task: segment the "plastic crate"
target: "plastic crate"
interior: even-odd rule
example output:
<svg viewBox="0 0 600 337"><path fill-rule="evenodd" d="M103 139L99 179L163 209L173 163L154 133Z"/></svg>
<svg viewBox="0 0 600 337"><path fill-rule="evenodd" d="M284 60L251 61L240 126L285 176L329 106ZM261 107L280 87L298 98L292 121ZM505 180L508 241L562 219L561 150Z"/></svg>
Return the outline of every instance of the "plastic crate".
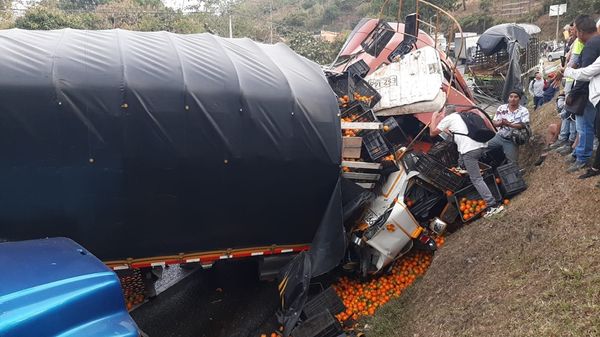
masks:
<svg viewBox="0 0 600 337"><path fill-rule="evenodd" d="M380 20L375 28L365 39L361 44L365 52L374 57L377 58L384 49L395 34L395 30L386 22L384 20Z"/></svg>
<svg viewBox="0 0 600 337"><path fill-rule="evenodd" d="M527 189L527 186L522 176L520 167L515 163L508 163L497 168L497 174L501 181L500 188L503 196L508 197L513 196Z"/></svg>
<svg viewBox="0 0 600 337"><path fill-rule="evenodd" d="M492 168L496 168L502 165L506 162L506 159L503 151L501 147L497 148L493 148L486 150L483 154L480 159L480 161L491 166Z"/></svg>
<svg viewBox="0 0 600 337"><path fill-rule="evenodd" d="M420 174L426 177L436 186L444 191L449 190L453 192L458 190L464 186L466 180L464 176L459 175L451 171L444 165L432 157L426 154L421 154L415 166L415 167Z"/></svg>
<svg viewBox="0 0 600 337"><path fill-rule="evenodd" d="M475 200L482 199L478 192L472 184L469 185L458 191L453 195L453 201L456 208L460 211L460 201L463 197L471 200ZM497 200L501 200L501 194L493 174L489 174L484 177L484 181L488 187L493 197ZM478 217L475 217L468 219L463 218L463 213L459 211L460 219L464 222L468 222Z"/></svg>
<svg viewBox="0 0 600 337"><path fill-rule="evenodd" d="M364 60L359 60L359 61L352 63L348 68L348 73L352 76L358 76L362 78L363 78L367 75L370 70L369 66L368 66Z"/></svg>
<svg viewBox="0 0 600 337"><path fill-rule="evenodd" d="M358 75L351 75L348 71L338 75L328 77L329 84L334 92L338 97L348 96L348 103L349 105L357 101L354 95L355 93L364 96L372 97L368 102L364 102L365 105L371 108L377 104L381 98L380 94L366 81Z"/></svg>
<svg viewBox="0 0 600 337"><path fill-rule="evenodd" d="M379 121L371 109L359 102L355 102L346 109L342 110L342 117L346 118L347 117L353 117L352 122L377 122Z"/></svg>
<svg viewBox="0 0 600 337"><path fill-rule="evenodd" d="M345 307L342 301L332 287L329 287L317 295L305 304L303 311L305 317L309 318L315 316L321 312L327 310L334 315L338 314L344 311Z"/></svg>
<svg viewBox="0 0 600 337"><path fill-rule="evenodd" d="M363 145L370 160L372 161L376 161L385 156L389 154L391 148L386 142L380 131L374 130L372 131L364 131L361 135L363 138Z"/></svg>
<svg viewBox="0 0 600 337"><path fill-rule="evenodd" d="M325 310L301 323L292 331L291 335L295 337L338 337L342 332L340 324L332 315L329 311Z"/></svg>
<svg viewBox="0 0 600 337"><path fill-rule="evenodd" d="M394 117L390 117L383 122L384 130L385 130L387 126L388 131L384 131L384 137L391 143L395 145L404 145L409 142L406 134L402 130L399 125L397 121Z"/></svg>

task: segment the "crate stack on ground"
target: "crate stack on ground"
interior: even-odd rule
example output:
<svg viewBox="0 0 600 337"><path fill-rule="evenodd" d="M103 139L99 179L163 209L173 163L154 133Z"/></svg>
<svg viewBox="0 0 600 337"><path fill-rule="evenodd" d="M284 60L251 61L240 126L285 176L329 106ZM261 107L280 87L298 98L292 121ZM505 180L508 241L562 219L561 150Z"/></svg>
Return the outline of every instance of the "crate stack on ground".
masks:
<svg viewBox="0 0 600 337"><path fill-rule="evenodd" d="M358 62L350 67L346 72L328 77L330 85L338 97L340 111L343 140L342 164L343 176L354 181L363 188L373 189L381 179L385 161L394 162L394 156L392 147L383 135L385 129L383 124L375 115L372 109L379 101L381 97L378 92L369 85L363 78L368 72L368 68L364 62Z"/></svg>

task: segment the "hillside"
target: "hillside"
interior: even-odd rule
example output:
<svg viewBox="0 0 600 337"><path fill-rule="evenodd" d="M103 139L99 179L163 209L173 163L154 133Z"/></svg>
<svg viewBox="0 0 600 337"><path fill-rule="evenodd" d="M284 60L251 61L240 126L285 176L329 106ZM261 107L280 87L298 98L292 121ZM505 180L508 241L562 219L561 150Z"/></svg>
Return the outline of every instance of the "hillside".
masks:
<svg viewBox="0 0 600 337"><path fill-rule="evenodd" d="M446 245L437 253L426 275L397 300L388 303L368 321L370 336L444 337L469 336L600 336L600 330L600 218L600 190L594 186L598 179L578 180L576 174L565 174L566 165L562 157L553 152L539 168L530 165L537 159L541 145L539 141L521 152L521 157L527 170L528 190L513 199L507 210L493 219L473 222L448 237ZM554 108L549 104L533 116L533 127L539 138L546 126L555 119Z"/></svg>

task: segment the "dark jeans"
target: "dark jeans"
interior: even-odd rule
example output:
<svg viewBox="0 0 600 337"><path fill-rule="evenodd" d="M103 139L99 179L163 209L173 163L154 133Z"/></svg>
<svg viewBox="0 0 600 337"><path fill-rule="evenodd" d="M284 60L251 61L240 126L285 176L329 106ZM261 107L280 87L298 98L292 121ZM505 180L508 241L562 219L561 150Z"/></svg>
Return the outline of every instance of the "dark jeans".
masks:
<svg viewBox="0 0 600 337"><path fill-rule="evenodd" d="M539 97L535 96L534 97L534 109L537 109L538 107L543 105L544 101L544 97L542 96Z"/></svg>

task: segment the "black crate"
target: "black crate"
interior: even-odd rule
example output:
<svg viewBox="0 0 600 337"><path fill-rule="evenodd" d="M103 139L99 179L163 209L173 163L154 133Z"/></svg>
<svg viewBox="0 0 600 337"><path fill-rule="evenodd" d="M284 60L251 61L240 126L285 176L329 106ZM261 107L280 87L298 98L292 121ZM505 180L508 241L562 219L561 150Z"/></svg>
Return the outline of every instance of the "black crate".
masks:
<svg viewBox="0 0 600 337"><path fill-rule="evenodd" d="M501 181L500 185L500 189L503 196L508 197L513 196L527 189L527 186L522 176L520 167L515 163L508 163L497 168L497 174Z"/></svg>
<svg viewBox="0 0 600 337"><path fill-rule="evenodd" d="M369 66L367 65L365 61L361 59L361 60L358 61L351 64L348 68L348 73L352 76L358 76L362 78L363 78L367 75L370 70Z"/></svg>
<svg viewBox="0 0 600 337"><path fill-rule="evenodd" d="M469 185L458 191L453 195L452 199L454 203L456 208L460 210L460 201L463 197L472 200L477 200L482 199L478 192L472 184ZM483 177L485 182L493 196L497 200L501 200L501 194L493 174L489 174ZM478 216L469 219L465 219L463 212L459 211L460 217L463 222L471 221Z"/></svg>
<svg viewBox="0 0 600 337"><path fill-rule="evenodd" d="M415 167L420 174L426 177L436 186L444 191L449 190L453 192L458 190L464 186L465 182L465 177L451 171L444 165L429 155L421 153Z"/></svg>
<svg viewBox="0 0 600 337"><path fill-rule="evenodd" d="M295 337L337 337L343 332L339 323L328 310L321 312L315 316L311 317L297 326L292 332L291 335Z"/></svg>
<svg viewBox="0 0 600 337"><path fill-rule="evenodd" d="M364 131L361 135L363 138L363 145L370 160L372 161L376 161L390 153L391 148L386 142L380 131L374 130L370 131Z"/></svg>
<svg viewBox="0 0 600 337"><path fill-rule="evenodd" d="M348 95L348 105L358 101L354 94L371 97L371 99L367 101L360 101L367 106L371 108L377 104L381 98L380 94L366 81L358 75L352 75L347 72L337 75L328 77L329 84L336 95L341 98Z"/></svg>
<svg viewBox="0 0 600 337"><path fill-rule="evenodd" d="M368 102L364 102L370 107L374 107L381 99L381 96L368 82L363 79L359 77L354 76L354 81L351 81L349 87L349 92L353 95L349 98L352 100L356 100L353 94L358 94L362 96L367 96L371 98Z"/></svg>
<svg viewBox="0 0 600 337"><path fill-rule="evenodd" d="M344 311L345 307L342 301L331 286L317 295L305 304L303 311L305 317L309 318L315 316L321 312L327 310L334 315L338 314Z"/></svg>
<svg viewBox="0 0 600 337"><path fill-rule="evenodd" d="M487 164L482 162L478 162L480 170L482 176L486 176L490 174L493 174L493 171L491 166Z"/></svg>
<svg viewBox="0 0 600 337"><path fill-rule="evenodd" d="M390 117L383 122L384 128L384 135L385 139L394 145L394 146L399 145L404 145L408 143L408 138L407 136L400 127L397 121L394 117Z"/></svg>
<svg viewBox="0 0 600 337"><path fill-rule="evenodd" d="M378 24L375 28L365 39L361 44L365 52L374 57L377 58L384 49L395 34L395 30L386 22L384 20L380 20Z"/></svg>
<svg viewBox="0 0 600 337"><path fill-rule="evenodd" d="M356 102L352 104L347 108L342 111L342 117L346 118L347 117L353 117L352 122L377 122L379 121L371 109L370 109L360 102Z"/></svg>
<svg viewBox="0 0 600 337"><path fill-rule="evenodd" d="M486 150L483 154L480 159L480 161L491 166L494 169L502 165L506 162L506 158L502 148L500 147L496 147L498 148L493 148Z"/></svg>

